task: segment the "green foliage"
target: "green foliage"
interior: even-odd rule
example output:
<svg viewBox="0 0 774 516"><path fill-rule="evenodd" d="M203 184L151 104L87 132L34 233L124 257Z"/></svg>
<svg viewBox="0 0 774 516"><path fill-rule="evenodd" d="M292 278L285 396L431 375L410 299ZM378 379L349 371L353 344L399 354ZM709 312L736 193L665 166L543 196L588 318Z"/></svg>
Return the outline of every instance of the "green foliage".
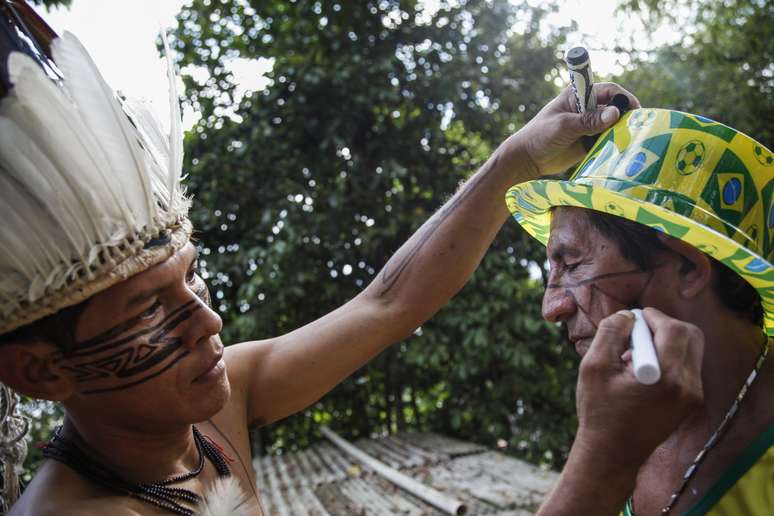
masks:
<svg viewBox="0 0 774 516"><path fill-rule="evenodd" d="M300 1L225 2L195 1L179 15L180 29L175 45L182 67L194 67L208 77L204 82L186 76L187 100L202 112L202 120L186 140L190 189L196 199L193 215L216 304L225 320L224 341L233 342L282 334L317 318L351 298L373 279L389 257L488 156L503 138L524 124L556 91L550 80L558 74L560 33L538 34L542 10L501 1L443 2L437 13L424 12L419 2L376 1L340 3ZM544 251L510 222L473 280L455 300L412 338L391 348L307 411L261 431L262 447L273 449L302 446L316 438L315 427L324 421L351 437L407 428L430 429L490 443L503 439L537 459L560 463L572 436L574 363L560 345L557 329L542 322L539 311L542 287L527 275L527 263L543 263ZM228 66L234 58L253 59L273 59L268 88L240 99ZM526 29L518 33L510 29L516 21Z"/></svg>
<svg viewBox="0 0 774 516"><path fill-rule="evenodd" d="M196 0L181 12L175 45L182 66L206 72L204 81L186 75L187 98L204 116L185 141L190 192L196 196L193 215L215 303L225 319L225 343L280 335L323 315L358 293L408 236L484 161L496 144L527 121L556 91L551 82L561 67L557 52L563 33L538 33L542 10L498 0L443 1L438 13L423 13L419 2L387 0L342 3L280 0L256 2ZM534 461L561 465L574 433L574 389L577 358L560 340L558 328L543 322L539 313L542 285L526 271L544 261L544 250L509 221L464 291L411 338L392 347L310 408L257 434L259 447L270 451L304 446L319 436L315 428L324 423L351 437L407 428L438 431L492 445L503 439L511 450ZM647 105L677 108L709 116L747 132L772 148L774 141L772 93L772 1L628 0L621 3L626 13L645 16L651 28L668 23L686 37L681 45L663 46L645 56L630 48L634 61L618 79ZM234 59L274 59L268 88L241 98L228 65ZM62 414L56 407L27 400L24 407L33 417L32 442L44 441ZM32 445L26 469L33 472L41 456ZM69 4L69 0L36 0L40 4Z"/></svg>
<svg viewBox="0 0 774 516"><path fill-rule="evenodd" d="M49 10L59 7L68 7L72 4L72 0L29 0L31 4L45 6Z"/></svg>
<svg viewBox="0 0 774 516"><path fill-rule="evenodd" d="M623 2L623 8L642 15L652 30L660 24L668 24L685 37L679 44L661 47L651 53L633 60L625 73L616 78L637 94L644 105L673 108L695 113L715 119L749 134L771 149L774 145L774 105L771 101L774 91L774 50L770 44L774 33L774 2L767 0L728 0L721 2L702 0L649 0ZM630 54L640 56L639 51Z"/></svg>
<svg viewBox="0 0 774 516"><path fill-rule="evenodd" d="M42 452L38 445L47 442L56 427L62 423L63 411L61 405L48 401L22 397L20 406L23 414L28 417L30 424L28 436L28 454L25 463L25 467L21 479L23 483L29 483L39 463L43 460Z"/></svg>

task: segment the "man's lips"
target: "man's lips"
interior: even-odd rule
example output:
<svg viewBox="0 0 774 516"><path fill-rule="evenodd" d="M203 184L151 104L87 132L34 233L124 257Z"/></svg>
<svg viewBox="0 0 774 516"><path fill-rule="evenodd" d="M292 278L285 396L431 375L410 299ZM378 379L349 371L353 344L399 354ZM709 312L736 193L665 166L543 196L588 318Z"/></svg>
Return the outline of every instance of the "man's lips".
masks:
<svg viewBox="0 0 774 516"><path fill-rule="evenodd" d="M223 356L223 351L221 350L213 359L204 371L196 377L193 381L195 382L205 380L207 376L215 373L216 368L220 367Z"/></svg>
<svg viewBox="0 0 774 516"><path fill-rule="evenodd" d="M587 336L573 335L569 337L569 339L575 348L577 353L582 356L583 356L590 346L594 336Z"/></svg>

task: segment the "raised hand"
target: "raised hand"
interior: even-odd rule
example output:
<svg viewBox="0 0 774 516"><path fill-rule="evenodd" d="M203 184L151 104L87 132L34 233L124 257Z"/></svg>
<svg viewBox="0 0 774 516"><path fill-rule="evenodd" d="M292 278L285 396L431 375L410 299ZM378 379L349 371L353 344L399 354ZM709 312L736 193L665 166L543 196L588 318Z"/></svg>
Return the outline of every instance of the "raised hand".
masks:
<svg viewBox="0 0 774 516"><path fill-rule="evenodd" d="M627 96L632 109L641 107L638 99L631 93L615 83L596 83L593 91L597 99L597 110L580 114L575 111L575 100L570 87L565 88L559 96L549 103L524 127L512 137L516 146L522 148L534 167L534 176L550 175L561 172L580 161L585 156L585 151L579 140L582 136L598 134L612 126L621 117L617 107L607 105L616 94L623 94Z"/></svg>

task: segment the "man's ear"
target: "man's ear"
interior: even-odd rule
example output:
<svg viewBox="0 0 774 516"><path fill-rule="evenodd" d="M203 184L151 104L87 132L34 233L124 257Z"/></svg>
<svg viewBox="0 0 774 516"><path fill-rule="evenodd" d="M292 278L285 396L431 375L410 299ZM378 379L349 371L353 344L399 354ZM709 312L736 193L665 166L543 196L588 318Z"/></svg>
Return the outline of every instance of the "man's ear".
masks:
<svg viewBox="0 0 774 516"><path fill-rule="evenodd" d="M710 259L707 255L691 245L680 240L659 232L658 237L661 242L680 257L681 263L679 270L679 284L677 285L679 293L684 297L691 298L695 296L711 286L712 280L712 274L713 267Z"/></svg>
<svg viewBox="0 0 774 516"><path fill-rule="evenodd" d="M36 398L54 401L61 401L70 397L73 393L73 384L68 376L61 374L60 370L52 365L57 348L51 344L44 342L36 341L19 343L10 342L0 345L0 381L19 393Z"/></svg>

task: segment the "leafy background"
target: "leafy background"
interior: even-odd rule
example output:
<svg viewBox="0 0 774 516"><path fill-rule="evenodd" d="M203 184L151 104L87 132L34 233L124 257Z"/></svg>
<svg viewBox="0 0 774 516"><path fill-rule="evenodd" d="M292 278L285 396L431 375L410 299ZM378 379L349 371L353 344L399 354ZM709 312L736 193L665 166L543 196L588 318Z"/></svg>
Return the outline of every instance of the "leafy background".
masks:
<svg viewBox="0 0 774 516"><path fill-rule="evenodd" d="M180 67L187 71L185 102L203 115L185 139L189 191L196 199L192 213L205 271L218 310L224 318L224 343L281 335L319 317L352 297L368 283L399 245L482 163L497 144L520 127L557 93L565 43L576 27L546 28L545 17L557 5L484 0L443 1L438 12L427 13L417 1L373 0L359 2L195 0L181 10L173 44ZM562 467L575 432L574 389L577 360L555 327L540 319L545 252L513 223L506 224L469 284L452 302L410 338L393 346L308 409L284 421L253 431L255 453L273 453L303 447L320 438L317 428L323 422L348 438L406 430L433 431L489 445L554 468ZM715 118L752 135L771 148L774 143L774 58L770 43L774 29L774 5L765 0L625 0L618 5L623 14L642 19L650 30L665 26L681 35L681 41L643 51L621 36L612 50L631 56L615 80L637 94L645 105L682 109ZM242 96L226 63L235 58L274 60L266 89ZM27 409L33 416L33 441L42 441L61 417L61 410L49 404L27 400ZM28 459L27 476L35 469L41 457L34 447ZM39 0L47 5L71 2Z"/></svg>

